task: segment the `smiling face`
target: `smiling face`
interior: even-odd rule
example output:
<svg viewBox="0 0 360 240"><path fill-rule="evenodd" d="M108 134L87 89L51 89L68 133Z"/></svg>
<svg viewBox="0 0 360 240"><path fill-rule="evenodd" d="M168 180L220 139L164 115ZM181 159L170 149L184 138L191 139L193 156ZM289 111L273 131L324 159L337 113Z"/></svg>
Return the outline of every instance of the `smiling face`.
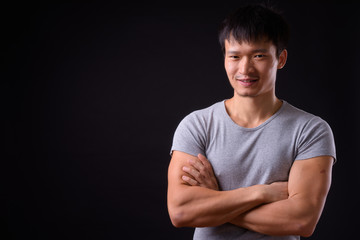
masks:
<svg viewBox="0 0 360 240"><path fill-rule="evenodd" d="M285 49L277 58L276 52L276 48L270 41L246 42L240 43L233 39L229 41L225 39L225 67L230 83L234 89L234 95L242 97L257 97L266 94L266 95L271 94L275 95L275 86L277 69L280 69L286 64L287 52Z"/></svg>

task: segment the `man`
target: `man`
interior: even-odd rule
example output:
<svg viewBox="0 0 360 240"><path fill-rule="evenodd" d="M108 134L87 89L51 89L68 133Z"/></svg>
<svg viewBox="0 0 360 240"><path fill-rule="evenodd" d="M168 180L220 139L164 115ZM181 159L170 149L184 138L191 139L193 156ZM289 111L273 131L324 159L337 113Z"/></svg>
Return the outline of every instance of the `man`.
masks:
<svg viewBox="0 0 360 240"><path fill-rule="evenodd" d="M214 104L208 108L193 112L182 121L175 132L172 149L172 157L168 172L168 208L172 224L177 227L196 227L193 239L300 239L300 236L309 236L313 233L322 211L331 182L332 165L336 158L333 136L329 125L320 118L296 108L285 101L278 99L275 94L276 70L283 68L287 59L288 26L282 17L268 8L257 5L242 7L224 21L219 37L224 53L225 68L234 93L233 98Z"/></svg>

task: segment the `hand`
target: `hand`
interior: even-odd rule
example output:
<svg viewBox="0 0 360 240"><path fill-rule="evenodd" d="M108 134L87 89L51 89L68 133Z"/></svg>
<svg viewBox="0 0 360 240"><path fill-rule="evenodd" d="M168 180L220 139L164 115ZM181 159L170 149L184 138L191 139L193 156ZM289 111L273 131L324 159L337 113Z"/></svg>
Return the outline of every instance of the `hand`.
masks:
<svg viewBox="0 0 360 240"><path fill-rule="evenodd" d="M272 183L265 188L265 197L269 203L281 200L287 199L289 195L288 192L288 182L276 182Z"/></svg>
<svg viewBox="0 0 360 240"><path fill-rule="evenodd" d="M182 178L185 182L192 186L199 186L215 190L219 190L219 186L212 167L210 163L206 158L206 157L200 154L199 153L197 159L192 159L188 160L189 166L183 166L182 170L189 175L183 175Z"/></svg>

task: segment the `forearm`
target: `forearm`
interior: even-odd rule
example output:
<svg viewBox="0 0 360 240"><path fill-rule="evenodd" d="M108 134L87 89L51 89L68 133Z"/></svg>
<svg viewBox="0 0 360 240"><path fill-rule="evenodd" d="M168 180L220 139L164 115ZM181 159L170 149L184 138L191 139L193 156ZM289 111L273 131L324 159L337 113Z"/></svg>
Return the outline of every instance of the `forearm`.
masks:
<svg viewBox="0 0 360 240"><path fill-rule="evenodd" d="M261 206L237 217L230 222L234 224L257 232L269 235L293 235L310 236L314 231L323 209L331 182L331 173L333 158L328 156L323 156L300 161L295 161L291 169L289 177L289 198L287 199Z"/></svg>
<svg viewBox="0 0 360 240"><path fill-rule="evenodd" d="M228 191L217 191L201 187L183 185L181 191L169 191L168 196L168 206L171 219L173 223L176 227L202 227L217 226L228 222L235 217L259 205L264 203L265 199L262 193L262 185L260 185Z"/></svg>
<svg viewBox="0 0 360 240"><path fill-rule="evenodd" d="M240 215L231 221L232 224L267 235L293 235L310 236L314 230L323 208L316 205L317 204L312 204L308 199L292 198L279 201L260 206L245 213Z"/></svg>
<svg viewBox="0 0 360 240"><path fill-rule="evenodd" d="M274 197L272 193L273 188L278 188L285 189L287 197L287 184L259 185L227 191L219 191L216 189L211 189L204 187L194 186L184 181L184 177L191 177L191 174L187 174L183 171L184 166L189 167L189 160L193 162L200 161L202 159L182 152L174 151L168 172L168 209L171 220L174 226L179 227L205 227L221 225L229 221L239 215L259 205L272 201L276 201L278 196Z"/></svg>
<svg viewBox="0 0 360 240"><path fill-rule="evenodd" d="M180 152L175 151L169 167L168 178L168 208L171 220L174 226L179 227L202 227L217 226L228 222L237 216L259 205L288 198L288 186L287 182L279 182L266 185L258 185L226 191L218 191L217 184L212 184L214 176L211 165L204 156L199 155L199 158ZM210 181L202 181L205 179L210 179ZM193 177L193 181L188 180Z"/></svg>

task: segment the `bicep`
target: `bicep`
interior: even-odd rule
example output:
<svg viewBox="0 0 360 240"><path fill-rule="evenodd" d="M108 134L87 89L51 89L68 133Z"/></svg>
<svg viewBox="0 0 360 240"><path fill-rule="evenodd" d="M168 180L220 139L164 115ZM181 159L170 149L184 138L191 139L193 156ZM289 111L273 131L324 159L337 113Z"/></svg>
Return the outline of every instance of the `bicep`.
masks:
<svg viewBox="0 0 360 240"><path fill-rule="evenodd" d="M196 159L195 156L179 151L174 151L169 165L168 174L168 186L167 199L169 215L174 226L203 226L216 223L215 219L220 219L216 214L216 218L212 217L207 218L208 210L210 209L214 209L214 205L218 206L216 198L210 198L218 196L218 192L210 189L190 185L182 180L182 176L187 174L182 171L182 167L186 165L190 159ZM214 200L216 204L211 205ZM212 206L210 208L206 205Z"/></svg>
<svg viewBox="0 0 360 240"><path fill-rule="evenodd" d="M169 165L168 172L168 200L170 201L173 199L177 199L176 194L180 193L180 191L183 187L188 186L189 186L186 182L182 180L182 176L187 174L182 170L183 165L184 166L188 164L186 163L191 159L196 159L196 157L192 155L179 151L173 151L171 160Z"/></svg>
<svg viewBox="0 0 360 240"><path fill-rule="evenodd" d="M178 151L173 151L171 160L169 165L168 172L168 179L169 183L174 184L182 184L186 183L181 178L185 173L182 169L183 166L188 165L188 161L191 159L197 159L197 157L184 152Z"/></svg>
<svg viewBox="0 0 360 240"><path fill-rule="evenodd" d="M333 158L329 156L322 156L303 160L299 160L295 161L292 167L290 172L288 184L289 192L289 199L300 199L306 202L306 204L309 204L310 208L314 208L318 210L320 215L328 192L331 184L332 167L333 163Z"/></svg>
<svg viewBox="0 0 360 240"><path fill-rule="evenodd" d="M299 160L295 161L290 171L288 182L289 198L287 199L263 205L243 215L238 218L238 225L260 233L271 235L295 235L310 236L314 230L322 211L331 182L331 174L333 159L332 157L323 156L304 160Z"/></svg>

